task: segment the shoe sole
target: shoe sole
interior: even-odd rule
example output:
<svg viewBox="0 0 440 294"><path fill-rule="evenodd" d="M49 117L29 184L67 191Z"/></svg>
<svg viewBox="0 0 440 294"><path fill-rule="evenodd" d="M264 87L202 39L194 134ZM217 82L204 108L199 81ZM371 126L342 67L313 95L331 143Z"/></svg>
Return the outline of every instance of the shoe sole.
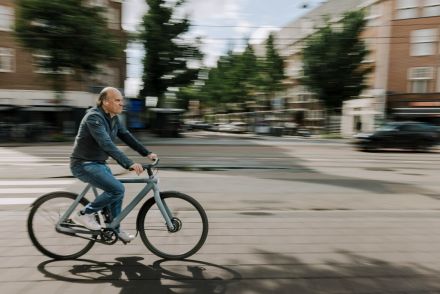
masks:
<svg viewBox="0 0 440 294"><path fill-rule="evenodd" d="M122 242L126 244L127 243L129 243L135 239L133 238L129 240L125 240L121 238L118 236L118 239L122 241Z"/></svg>
<svg viewBox="0 0 440 294"><path fill-rule="evenodd" d="M75 218L71 219L73 220L75 224L82 226L87 229L88 229L92 231L99 231L103 228L99 227L99 229L91 228L88 227L79 221L78 222Z"/></svg>

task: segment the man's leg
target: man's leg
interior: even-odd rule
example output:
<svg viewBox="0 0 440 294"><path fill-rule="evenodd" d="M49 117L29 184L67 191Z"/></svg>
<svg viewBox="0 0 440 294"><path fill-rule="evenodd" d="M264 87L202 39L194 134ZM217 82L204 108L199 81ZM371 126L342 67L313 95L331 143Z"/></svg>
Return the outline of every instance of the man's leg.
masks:
<svg viewBox="0 0 440 294"><path fill-rule="evenodd" d="M100 195L92 202L87 205L84 212L87 213L82 217L86 218L85 222L80 215L75 221L88 227L99 226L94 219L92 213L101 210L105 207L110 207L113 218L117 216L121 213L123 195L124 197L125 188L123 184L115 178L111 172L110 168L104 164L92 163L88 163L72 169L73 174L82 181L87 182L104 191L101 195ZM135 236L121 230L118 225L115 229L120 239L127 243L134 239ZM90 223L90 222L95 223L95 225Z"/></svg>
<svg viewBox="0 0 440 294"><path fill-rule="evenodd" d="M122 205L122 200L124 195L125 189L124 185L118 180L114 177L107 165L101 164L87 164L84 168L87 178L87 182L100 189L105 191L97 197L93 202L89 203L85 209L84 213L91 213L99 211L103 209L104 207L109 206L111 207L111 212L113 217L116 217L120 214Z"/></svg>
<svg viewBox="0 0 440 294"><path fill-rule="evenodd" d="M105 207L109 207L111 210L112 216L115 217L120 214L124 192L125 190L123 184L113 176L110 169L104 164L90 162L77 165L71 168L73 175L79 179L92 185L104 191L102 194L95 198L95 200L87 205L83 212L86 216L77 216L75 222L82 224L90 229L97 230L99 229L99 225L91 214L101 210ZM120 228L116 228L118 232Z"/></svg>

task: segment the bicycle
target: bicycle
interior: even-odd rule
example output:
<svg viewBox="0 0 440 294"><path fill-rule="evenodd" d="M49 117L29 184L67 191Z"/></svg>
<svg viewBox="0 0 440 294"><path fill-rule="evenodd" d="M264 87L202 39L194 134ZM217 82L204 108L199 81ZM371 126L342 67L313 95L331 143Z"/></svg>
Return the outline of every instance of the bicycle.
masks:
<svg viewBox="0 0 440 294"><path fill-rule="evenodd" d="M28 233L33 244L42 254L54 259L75 259L87 253L96 242L108 245L113 245L119 240L115 229L121 222L152 189L155 194L147 200L139 210L136 221L136 235L140 234L142 242L154 254L165 259L183 259L193 255L203 246L208 234L208 218L202 206L193 198L185 194L175 191L159 192L158 179L153 173L153 168L159 164L159 158L151 164L142 164L143 168L147 171L149 177L127 178L117 178L123 183L145 183L145 185L131 201L126 205L118 216L113 218L107 209L97 213L96 217L102 228L100 231L93 231L75 223L69 218L90 203L85 197L91 188L95 197L99 194L97 189L88 183L80 194L61 191L46 194L38 198L31 206L27 222Z"/></svg>

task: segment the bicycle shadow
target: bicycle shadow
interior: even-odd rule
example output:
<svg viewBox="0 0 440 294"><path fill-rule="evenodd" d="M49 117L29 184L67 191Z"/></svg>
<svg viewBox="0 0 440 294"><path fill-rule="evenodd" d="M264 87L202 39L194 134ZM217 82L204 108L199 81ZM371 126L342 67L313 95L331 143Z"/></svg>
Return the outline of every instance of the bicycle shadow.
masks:
<svg viewBox="0 0 440 294"><path fill-rule="evenodd" d="M120 294L129 293L196 293L200 294L213 293L219 294L226 293L229 283L235 282L241 279L241 274L226 267L206 262L194 260L170 261L163 259L157 261L150 265L140 262L145 258L137 256L115 258L116 262L101 262L85 259L79 259L66 261L48 260L41 263L37 267L39 271L47 277L60 281L83 284L107 284L121 289Z"/></svg>

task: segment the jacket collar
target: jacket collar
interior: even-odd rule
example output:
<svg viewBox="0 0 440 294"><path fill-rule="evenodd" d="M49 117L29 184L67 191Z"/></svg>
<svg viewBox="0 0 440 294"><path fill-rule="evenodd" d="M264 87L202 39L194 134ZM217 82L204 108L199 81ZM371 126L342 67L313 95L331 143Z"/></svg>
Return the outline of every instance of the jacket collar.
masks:
<svg viewBox="0 0 440 294"><path fill-rule="evenodd" d="M116 118L116 114L113 118L109 115L111 114L106 113L102 107L101 106L97 106L96 109L103 114L105 118L111 121L115 116Z"/></svg>

